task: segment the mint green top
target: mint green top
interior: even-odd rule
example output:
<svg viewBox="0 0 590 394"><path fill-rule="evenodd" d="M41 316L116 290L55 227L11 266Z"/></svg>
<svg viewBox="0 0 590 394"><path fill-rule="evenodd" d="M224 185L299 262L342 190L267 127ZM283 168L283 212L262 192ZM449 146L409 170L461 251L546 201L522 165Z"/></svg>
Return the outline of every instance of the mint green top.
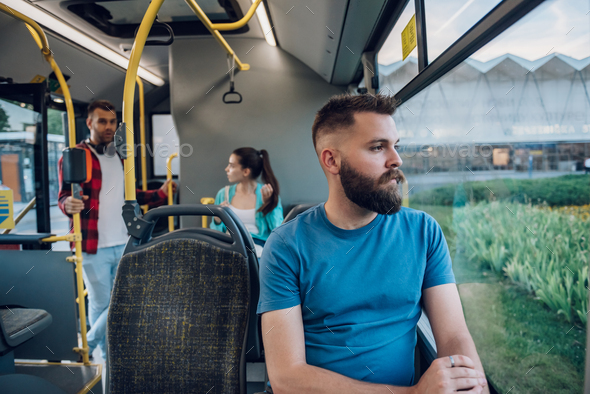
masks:
<svg viewBox="0 0 590 394"><path fill-rule="evenodd" d="M261 192L262 185L258 183L256 189L256 206L255 221L259 231L259 234L251 234L253 238L261 239L261 240L266 241L270 234L274 229L282 224L283 220L283 211L280 196L278 202L278 203L274 210L265 215L257 210L263 205L263 203ZM225 199L225 188L221 188L218 192L215 199L215 205L220 205ZM210 228L223 232L226 232L226 226L222 223L218 225L212 219L210 226ZM237 184L235 184L230 186L228 196L230 205L235 193Z"/></svg>

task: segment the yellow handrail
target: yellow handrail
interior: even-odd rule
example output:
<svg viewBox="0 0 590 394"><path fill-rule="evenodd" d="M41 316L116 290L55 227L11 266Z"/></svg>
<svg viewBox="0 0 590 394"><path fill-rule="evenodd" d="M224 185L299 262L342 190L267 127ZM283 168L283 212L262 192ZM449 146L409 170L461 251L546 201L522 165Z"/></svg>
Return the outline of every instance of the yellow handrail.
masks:
<svg viewBox="0 0 590 394"><path fill-rule="evenodd" d="M134 149L129 149L129 144L134 141L133 126L133 112L135 85L137 78L137 71L139 66L139 62L150 30L158 12L164 0L152 0L141 23L134 42L131 52L124 85L123 104L123 122L127 128L125 129L127 145L125 149L128 157L124 160L125 184L125 201L136 201L136 179L134 170L135 156Z"/></svg>
<svg viewBox="0 0 590 394"><path fill-rule="evenodd" d="M140 132L141 160L142 186L142 191L147 191L146 155L145 126L145 114L144 91L144 87L140 77L137 75L136 81L138 86L139 106L140 118L139 116ZM144 205L141 207L145 215L148 209L148 205Z"/></svg>
<svg viewBox="0 0 590 394"><path fill-rule="evenodd" d="M18 224L27 213L35 206L36 202L36 197L34 197L18 214L14 219L14 222L15 228ZM9 234L12 229L4 229L0 234L4 235L5 234Z"/></svg>
<svg viewBox="0 0 590 394"><path fill-rule="evenodd" d="M173 174L172 173L171 166L172 160L176 157L178 157L178 153L173 153L168 157L166 167L167 165L167 180L171 182L168 185L168 205L173 205L173 195L172 178ZM170 216L168 217L169 229L170 232L174 231L174 217Z"/></svg>
<svg viewBox="0 0 590 394"><path fill-rule="evenodd" d="M263 0L256 0L250 8L244 17L238 21L230 23L223 23L211 24L211 28L216 30L223 31L229 31L238 29L246 25L255 13L257 8L262 1Z"/></svg>
<svg viewBox="0 0 590 394"><path fill-rule="evenodd" d="M55 61L46 36L43 30L35 21L19 12L10 8L0 2L0 10L6 14L24 22L31 35L39 47L47 62L49 63L57 78L63 94L67 112L69 137L69 145L72 149L76 144L75 119L73 104L69 88L58 65ZM76 262L76 278L78 294L83 294L84 290L82 268L82 241L80 218L79 214L73 214L74 231L72 235L63 237L75 241L75 257L73 258ZM85 302L79 302L79 312L82 343L82 348L75 348L74 350L82 354L84 364L90 365L88 352ZM61 237L49 237L44 242L54 242L60 240Z"/></svg>
<svg viewBox="0 0 590 394"><path fill-rule="evenodd" d="M164 0L152 0L143 18L136 36L131 52L124 85L123 102L123 122L127 128L125 129L127 145L133 140L133 109L135 86L140 59L150 30L158 12ZM258 0L252 5L247 13L240 21L229 24L212 24L210 20L194 0L185 0L213 35L224 48L228 54L234 56L239 69L242 70L248 70L250 65L241 63L234 52L221 35L217 28L224 30L230 30L244 26L252 17L256 9L262 0ZM135 190L136 179L134 170L135 154L134 149L129 149L129 145L125 147L127 157L124 162L125 182L125 201L136 201L136 188Z"/></svg>
<svg viewBox="0 0 590 394"><path fill-rule="evenodd" d="M215 203L215 199L210 197L205 197L200 199L201 204L213 204ZM208 227L207 216L202 216L202 226L203 228L207 228Z"/></svg>
<svg viewBox="0 0 590 394"><path fill-rule="evenodd" d="M243 27L251 19L262 0L256 0L243 18L239 21L231 23L213 24L196 2L195 0L185 0L185 1L215 38L226 51L230 55L234 56L236 64L239 70L249 70L250 66L248 64L242 63L235 54L235 53L223 37L219 32L220 31L234 30Z"/></svg>

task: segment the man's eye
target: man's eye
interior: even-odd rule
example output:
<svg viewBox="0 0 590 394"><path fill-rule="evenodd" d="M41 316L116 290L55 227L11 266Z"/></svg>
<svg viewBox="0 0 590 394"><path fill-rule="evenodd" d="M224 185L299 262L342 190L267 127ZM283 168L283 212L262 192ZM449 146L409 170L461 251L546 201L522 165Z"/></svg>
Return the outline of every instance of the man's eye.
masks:
<svg viewBox="0 0 590 394"><path fill-rule="evenodd" d="M395 150L399 150L400 146L399 145L395 145L394 148Z"/></svg>
<svg viewBox="0 0 590 394"><path fill-rule="evenodd" d="M379 151L383 149L383 146L379 145L381 146L375 146L371 148L369 148L373 151Z"/></svg>

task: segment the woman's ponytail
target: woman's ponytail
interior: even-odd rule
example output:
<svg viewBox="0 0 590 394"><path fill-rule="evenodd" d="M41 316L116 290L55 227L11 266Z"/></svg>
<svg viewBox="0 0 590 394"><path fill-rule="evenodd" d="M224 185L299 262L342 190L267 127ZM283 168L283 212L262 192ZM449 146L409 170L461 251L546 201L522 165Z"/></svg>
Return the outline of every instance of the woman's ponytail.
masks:
<svg viewBox="0 0 590 394"><path fill-rule="evenodd" d="M268 153L265 149L260 150L260 154L262 158L262 178L264 182L269 184L272 186L273 190L272 194L270 198L267 202L263 204L259 210L265 215L269 213L277 207L279 199L279 184L272 170Z"/></svg>

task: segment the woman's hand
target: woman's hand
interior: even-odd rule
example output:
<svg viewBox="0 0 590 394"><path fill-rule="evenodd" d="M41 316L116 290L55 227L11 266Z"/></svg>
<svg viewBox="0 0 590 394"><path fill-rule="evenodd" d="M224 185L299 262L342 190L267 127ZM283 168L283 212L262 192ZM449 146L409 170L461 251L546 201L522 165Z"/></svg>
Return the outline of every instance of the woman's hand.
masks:
<svg viewBox="0 0 590 394"><path fill-rule="evenodd" d="M220 203L219 206L224 207L229 207L230 204L226 201L224 201ZM217 217L213 217L214 222L218 225L222 223L220 219Z"/></svg>
<svg viewBox="0 0 590 394"><path fill-rule="evenodd" d="M273 193L273 189L271 185L269 184L265 184L261 189L261 193L264 205L265 204L270 200L270 199Z"/></svg>

